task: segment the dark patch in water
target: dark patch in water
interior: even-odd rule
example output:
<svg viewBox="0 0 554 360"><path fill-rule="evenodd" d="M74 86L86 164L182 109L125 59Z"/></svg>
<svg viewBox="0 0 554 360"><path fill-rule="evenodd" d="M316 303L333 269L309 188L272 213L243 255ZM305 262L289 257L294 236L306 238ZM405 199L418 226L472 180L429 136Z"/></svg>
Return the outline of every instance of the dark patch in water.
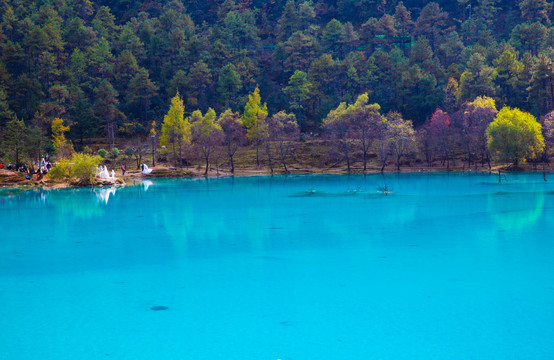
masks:
<svg viewBox="0 0 554 360"><path fill-rule="evenodd" d="M505 230L498 230L498 232L505 232Z"/></svg>
<svg viewBox="0 0 554 360"><path fill-rule="evenodd" d="M167 310L170 308L166 306L153 306L149 309L155 311L162 311Z"/></svg>
<svg viewBox="0 0 554 360"><path fill-rule="evenodd" d="M142 218L145 216L139 215L135 217Z"/></svg>
<svg viewBox="0 0 554 360"><path fill-rule="evenodd" d="M291 324L291 322L289 321L281 321L279 324L283 326L290 326Z"/></svg>
<svg viewBox="0 0 554 360"><path fill-rule="evenodd" d="M284 229L284 227L269 227L265 229L272 230L277 230Z"/></svg>

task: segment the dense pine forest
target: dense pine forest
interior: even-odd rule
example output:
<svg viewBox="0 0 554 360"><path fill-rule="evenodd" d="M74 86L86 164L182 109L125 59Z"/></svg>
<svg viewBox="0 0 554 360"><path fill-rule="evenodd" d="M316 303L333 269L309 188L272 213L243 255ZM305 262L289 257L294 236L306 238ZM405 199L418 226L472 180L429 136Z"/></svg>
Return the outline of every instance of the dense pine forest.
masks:
<svg viewBox="0 0 554 360"><path fill-rule="evenodd" d="M544 0L466 0L429 2L417 0L276 0L173 1L0 0L0 158L9 159L55 151L67 137L77 150L82 150L87 139L102 137L111 149L117 143L149 139L152 133L173 159L182 162L181 143L197 143L196 154L208 162L212 145L233 150L232 145L252 144L263 150L263 137L271 137L275 152L286 155L285 139L323 137L336 141L336 153L348 161L350 148L359 146L364 166L371 150L383 160L400 158L413 146L429 159L432 147L436 156L448 162L455 142L458 149L470 158L489 158L485 130L503 107L532 114L547 125L552 124L554 103L554 32L551 2ZM515 162L544 148L537 144L527 154L503 154L504 158ZM246 126L246 140L232 135L235 122ZM259 131L257 122L261 116L269 118L264 131ZM377 141L385 136L392 140L386 147ZM178 116L187 119L184 125L174 125ZM211 128L221 132L220 136L207 136ZM362 123L373 116L382 123ZM421 136L417 142L412 125ZM340 119L349 119L349 129ZM387 113L388 126L381 121Z"/></svg>

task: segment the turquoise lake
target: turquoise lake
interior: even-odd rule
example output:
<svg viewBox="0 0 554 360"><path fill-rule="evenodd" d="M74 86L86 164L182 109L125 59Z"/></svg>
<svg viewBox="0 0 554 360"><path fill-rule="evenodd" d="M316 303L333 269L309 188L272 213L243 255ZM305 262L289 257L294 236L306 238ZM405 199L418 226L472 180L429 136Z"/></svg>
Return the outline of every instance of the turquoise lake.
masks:
<svg viewBox="0 0 554 360"><path fill-rule="evenodd" d="M540 173L508 174L499 185L497 174L440 174L322 175L155 180L119 189L28 190L0 189L0 360L128 359L255 360L369 359L554 359L554 173L544 182ZM386 184L391 193L386 196L377 190Z"/></svg>

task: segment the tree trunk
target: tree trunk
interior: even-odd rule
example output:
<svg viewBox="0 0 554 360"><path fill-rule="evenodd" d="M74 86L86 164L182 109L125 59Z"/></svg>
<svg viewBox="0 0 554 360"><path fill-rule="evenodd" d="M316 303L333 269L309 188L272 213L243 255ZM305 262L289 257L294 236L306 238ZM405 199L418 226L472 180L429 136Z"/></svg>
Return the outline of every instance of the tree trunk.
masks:
<svg viewBox="0 0 554 360"><path fill-rule="evenodd" d="M267 141L266 142L266 152L268 160L268 165L270 168L271 173L273 173L273 169L271 159L271 155L270 153L271 149L269 140Z"/></svg>
<svg viewBox="0 0 554 360"><path fill-rule="evenodd" d="M364 173L367 169L367 150L368 146L366 146L366 144L364 140L362 140L363 158L363 167Z"/></svg>
<svg viewBox="0 0 554 360"><path fill-rule="evenodd" d="M176 163L176 152L175 145L175 141L173 141L173 153L174 157L173 158Z"/></svg>
<svg viewBox="0 0 554 360"><path fill-rule="evenodd" d="M288 170L286 164L286 153L288 152L285 152L283 146L283 142L280 142L280 151L282 163L284 167L286 173L288 173Z"/></svg>
<svg viewBox="0 0 554 360"><path fill-rule="evenodd" d="M542 170L543 174L543 179L546 183L547 182L545 168L545 155L547 154L543 154L542 164L543 172Z"/></svg>
<svg viewBox="0 0 554 360"><path fill-rule="evenodd" d="M258 168L260 164L259 161L259 141L256 141L256 162Z"/></svg>
<svg viewBox="0 0 554 360"><path fill-rule="evenodd" d="M348 145L346 141L343 141L344 151L345 157L347 164L347 172L349 173L351 172L350 161L348 149Z"/></svg>
<svg viewBox="0 0 554 360"><path fill-rule="evenodd" d="M231 144L229 141L226 145L227 149L227 153L229 157L231 166L231 172L234 173L234 161L233 156L234 158L234 153L232 149Z"/></svg>

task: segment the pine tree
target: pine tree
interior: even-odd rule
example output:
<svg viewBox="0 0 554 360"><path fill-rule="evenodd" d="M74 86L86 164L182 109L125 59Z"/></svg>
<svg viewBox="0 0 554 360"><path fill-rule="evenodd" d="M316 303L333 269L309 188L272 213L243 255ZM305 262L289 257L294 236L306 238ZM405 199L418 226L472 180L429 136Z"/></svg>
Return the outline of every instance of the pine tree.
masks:
<svg viewBox="0 0 554 360"><path fill-rule="evenodd" d="M187 77L187 104L191 106L203 108L206 104L207 94L207 90L212 84L212 75L210 70L204 61L200 60L199 62L194 63Z"/></svg>
<svg viewBox="0 0 554 360"><path fill-rule="evenodd" d="M552 4L546 0L521 0L518 4L522 14L522 16L526 21L530 23L535 22L541 22L549 26L551 23L549 17L552 10Z"/></svg>
<svg viewBox="0 0 554 360"><path fill-rule="evenodd" d="M5 91L3 86L0 86L0 129L2 129L8 121L12 120L14 116L13 112L9 107L7 95Z"/></svg>
<svg viewBox="0 0 554 360"><path fill-rule="evenodd" d="M411 14L404 5L402 1L398 3L395 9L394 19L395 23L395 28L399 31L400 35L405 36L410 36L416 23L412 22Z"/></svg>
<svg viewBox="0 0 554 360"><path fill-rule="evenodd" d="M218 94L220 98L220 103L221 101L226 109L230 107L234 108L236 105L238 94L242 85L240 75L237 71L236 67L232 64L228 64L222 68L219 73L218 84Z"/></svg>
<svg viewBox="0 0 554 360"><path fill-rule="evenodd" d="M295 4L294 0L287 0L281 16L278 22L278 34L277 38L281 41L288 39L291 35L299 29L299 15L297 12L297 8Z"/></svg>
<svg viewBox="0 0 554 360"><path fill-rule="evenodd" d="M139 103L140 107L140 116L143 124L148 124L148 117L150 102L151 98L157 95L158 87L150 79L148 71L144 68L140 68L134 77L129 81L128 92L126 98L127 104Z"/></svg>
<svg viewBox="0 0 554 360"><path fill-rule="evenodd" d="M338 20L332 19L326 26L323 31L322 38L323 42L328 46L331 51L337 51L339 48L339 43L340 37L343 31L343 24Z"/></svg>
<svg viewBox="0 0 554 360"><path fill-rule="evenodd" d="M111 83L106 80L102 80L99 86L94 90L95 96L95 109L97 116L104 119L106 122L106 131L110 148L115 147L115 135L117 128L117 121L125 118L124 114L118 109L119 102L117 98L119 94L113 87Z"/></svg>
<svg viewBox="0 0 554 360"><path fill-rule="evenodd" d="M288 86L283 89L284 93L288 95L290 99L290 108L294 111L299 122L300 129L302 130L302 125L303 111L307 101L309 99L312 87L312 83L308 80L307 75L305 72L297 70L290 78L289 81Z"/></svg>
<svg viewBox="0 0 554 360"><path fill-rule="evenodd" d="M22 120L18 120L17 118L13 118L12 120L7 123L4 133L2 137L2 142L4 149L10 155L17 169L20 165L20 161L23 149L25 145L25 135L27 128Z"/></svg>

